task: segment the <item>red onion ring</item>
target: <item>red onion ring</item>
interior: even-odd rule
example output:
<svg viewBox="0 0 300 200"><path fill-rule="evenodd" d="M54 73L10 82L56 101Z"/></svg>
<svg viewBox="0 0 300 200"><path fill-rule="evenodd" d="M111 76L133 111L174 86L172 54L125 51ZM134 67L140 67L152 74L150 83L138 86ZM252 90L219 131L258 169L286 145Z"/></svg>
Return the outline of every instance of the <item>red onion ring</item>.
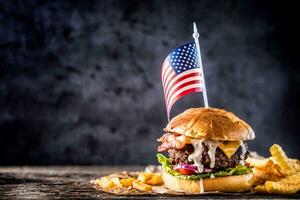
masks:
<svg viewBox="0 0 300 200"><path fill-rule="evenodd" d="M198 168L195 166L190 165L186 164L178 164L180 165L175 165L174 168L174 170L181 169L185 169L190 170L196 172L198 171Z"/></svg>
<svg viewBox="0 0 300 200"><path fill-rule="evenodd" d="M198 171L198 170L197 166L190 165L186 164L178 164L180 165L176 165L172 168L175 170L180 169L185 169L193 171L197 173ZM205 168L203 171L203 172L208 173L212 172L214 170Z"/></svg>

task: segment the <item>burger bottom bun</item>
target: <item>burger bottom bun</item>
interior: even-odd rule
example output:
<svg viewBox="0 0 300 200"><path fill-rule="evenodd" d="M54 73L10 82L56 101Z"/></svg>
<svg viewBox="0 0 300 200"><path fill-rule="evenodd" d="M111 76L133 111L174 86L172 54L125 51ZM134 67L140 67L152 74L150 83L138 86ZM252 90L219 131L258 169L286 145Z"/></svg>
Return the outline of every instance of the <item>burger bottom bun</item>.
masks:
<svg viewBox="0 0 300 200"><path fill-rule="evenodd" d="M251 173L243 175L238 175L222 177L212 178L208 178L202 179L203 181L203 185L201 182L201 180L188 180L179 179L165 172L163 172L162 176L166 187L172 190L180 191L188 193L200 193L200 188L202 184L203 186L203 190L202 191L206 192L210 191L229 192L241 192L245 191L250 190L254 182L253 174Z"/></svg>

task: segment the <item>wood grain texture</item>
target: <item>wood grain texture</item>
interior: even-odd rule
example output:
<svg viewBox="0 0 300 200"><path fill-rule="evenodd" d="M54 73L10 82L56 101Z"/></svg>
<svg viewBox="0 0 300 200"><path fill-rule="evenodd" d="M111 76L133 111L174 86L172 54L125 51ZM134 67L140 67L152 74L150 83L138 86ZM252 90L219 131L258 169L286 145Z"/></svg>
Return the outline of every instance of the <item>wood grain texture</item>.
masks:
<svg viewBox="0 0 300 200"><path fill-rule="evenodd" d="M68 199L66 198L75 199L149 199L154 197L152 196L140 196L136 197L132 196L116 196L109 194L103 193L92 188L90 184L90 180L97 178L97 177L111 173L127 170L134 171L144 169L140 166L128 166L124 167L116 166L68 166L52 166L50 167L0 167L0 199ZM245 199L268 198L300 198L299 193L294 195L287 196L273 195L245 195L241 196L235 195L229 195L225 196L217 195L205 195L200 198L204 199L213 199L211 198L222 199L226 198L233 199L239 199L243 198ZM174 196L161 195L159 199L174 199ZM200 196L188 196L184 199L198 199Z"/></svg>

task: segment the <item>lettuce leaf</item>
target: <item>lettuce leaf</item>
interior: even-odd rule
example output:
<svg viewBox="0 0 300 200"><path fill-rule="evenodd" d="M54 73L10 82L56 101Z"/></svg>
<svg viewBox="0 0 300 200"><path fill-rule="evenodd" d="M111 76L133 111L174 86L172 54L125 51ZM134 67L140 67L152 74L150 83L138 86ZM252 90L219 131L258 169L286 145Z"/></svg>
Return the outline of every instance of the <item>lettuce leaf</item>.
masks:
<svg viewBox="0 0 300 200"><path fill-rule="evenodd" d="M172 164L170 163L168 158L162 154L157 154L157 157L158 161L162 166L164 170L165 171L170 174L180 179L191 180L198 180L198 179L210 177L212 174L216 177L226 176L235 175L240 175L249 173L253 170L252 169L242 165L239 165L234 168L228 168L224 170L219 171L210 173L202 173L190 175L183 175L175 170L173 168Z"/></svg>

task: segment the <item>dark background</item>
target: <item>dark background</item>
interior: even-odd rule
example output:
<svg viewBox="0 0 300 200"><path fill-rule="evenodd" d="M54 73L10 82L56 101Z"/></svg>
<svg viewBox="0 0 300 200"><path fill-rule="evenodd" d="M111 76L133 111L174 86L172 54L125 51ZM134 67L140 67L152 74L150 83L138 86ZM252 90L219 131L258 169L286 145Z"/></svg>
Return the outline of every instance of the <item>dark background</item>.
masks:
<svg viewBox="0 0 300 200"><path fill-rule="evenodd" d="M34 1L0 1L0 8L0 165L85 164L142 164L155 163L156 140L162 133L161 129L166 125L167 121L160 78L160 70L164 59L172 49L186 42L192 41L192 21L196 22L198 26L210 106L229 109L250 124L256 132L256 140L249 143L250 148L268 156L268 149L274 142L282 145L288 155L299 158L299 140L300 128L298 119L300 86L299 65L299 13L297 5L291 2L235 1L90 1ZM203 105L201 93L185 97L174 106L173 115L190 107Z"/></svg>

